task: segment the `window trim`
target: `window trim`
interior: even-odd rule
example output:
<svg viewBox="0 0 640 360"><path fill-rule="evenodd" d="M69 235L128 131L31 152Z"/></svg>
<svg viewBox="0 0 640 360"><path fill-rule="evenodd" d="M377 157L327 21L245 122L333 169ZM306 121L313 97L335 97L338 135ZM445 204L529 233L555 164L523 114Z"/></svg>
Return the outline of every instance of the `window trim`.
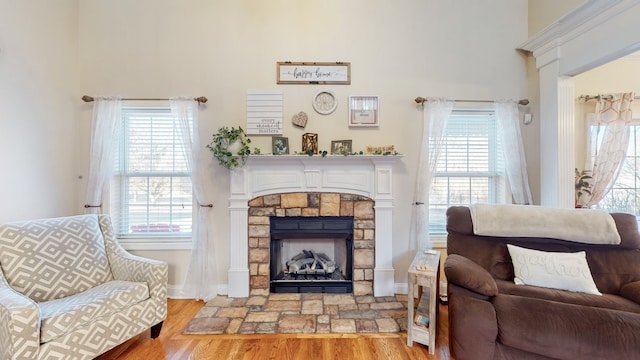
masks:
<svg viewBox="0 0 640 360"><path fill-rule="evenodd" d="M153 251L162 250L193 250L193 244L190 236L189 238L185 237L180 238L172 237L168 237L163 241L156 238L151 239L147 238L140 239L136 241L131 241L131 238L127 237L128 238L118 238L118 241L125 250Z"/></svg>
<svg viewBox="0 0 640 360"><path fill-rule="evenodd" d="M488 171L478 171L462 172L458 171L444 172L437 172L433 175L432 182L439 178L480 178L489 180L489 191L493 193L493 200L497 199L504 198L506 202L511 202L512 196L508 179L505 171L499 171L499 154L495 151L489 151L487 162L491 165ZM453 108L450 118L457 115L462 116L476 116L484 118L493 116L495 129L495 141L494 146L501 146L500 143L497 120L495 118L495 109L491 108ZM430 230L429 235L432 240L433 244L446 248L446 232L431 232ZM496 178L502 178L503 194L499 194L500 190L496 185ZM430 197L434 187L431 186L429 196ZM430 211L432 205L430 200L428 204Z"/></svg>

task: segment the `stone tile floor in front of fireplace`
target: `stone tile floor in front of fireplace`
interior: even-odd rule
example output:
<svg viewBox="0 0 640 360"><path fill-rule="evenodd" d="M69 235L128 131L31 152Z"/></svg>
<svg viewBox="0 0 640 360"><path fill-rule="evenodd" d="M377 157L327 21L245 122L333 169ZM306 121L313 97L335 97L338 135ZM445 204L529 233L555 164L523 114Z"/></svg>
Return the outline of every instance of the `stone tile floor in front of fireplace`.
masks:
<svg viewBox="0 0 640 360"><path fill-rule="evenodd" d="M407 295L399 295L387 297L357 296L350 294L317 294L313 293L293 294L274 293L267 296L252 296L248 298L230 298L226 296L218 296L205 304L183 331L184 334L267 334L290 333L376 333L407 331Z"/></svg>

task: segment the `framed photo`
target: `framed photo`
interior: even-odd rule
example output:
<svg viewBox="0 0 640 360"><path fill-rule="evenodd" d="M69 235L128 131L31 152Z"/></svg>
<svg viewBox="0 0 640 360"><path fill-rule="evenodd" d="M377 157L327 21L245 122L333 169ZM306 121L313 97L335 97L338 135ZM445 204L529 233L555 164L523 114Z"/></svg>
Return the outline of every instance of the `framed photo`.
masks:
<svg viewBox="0 0 640 360"><path fill-rule="evenodd" d="M331 142L331 154L336 154L343 155L352 153L352 140L337 140Z"/></svg>
<svg viewBox="0 0 640 360"><path fill-rule="evenodd" d="M272 151L274 155L282 155L289 154L289 149L288 138L286 137L272 137Z"/></svg>
<svg viewBox="0 0 640 360"><path fill-rule="evenodd" d="M358 126L379 126L379 105L378 96L349 96L349 126L357 127Z"/></svg>
<svg viewBox="0 0 640 360"><path fill-rule="evenodd" d="M350 74L350 62L277 62L277 84L339 84L348 85L351 83Z"/></svg>

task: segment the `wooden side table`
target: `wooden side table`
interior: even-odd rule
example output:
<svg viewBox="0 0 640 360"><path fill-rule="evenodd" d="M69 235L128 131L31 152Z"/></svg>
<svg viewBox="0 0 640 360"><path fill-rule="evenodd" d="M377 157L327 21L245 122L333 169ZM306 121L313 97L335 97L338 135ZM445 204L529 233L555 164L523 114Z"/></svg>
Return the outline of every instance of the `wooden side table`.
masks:
<svg viewBox="0 0 640 360"><path fill-rule="evenodd" d="M424 250L417 253L410 266L408 272L409 281L408 296L407 346L412 346L414 341L428 346L428 350L430 354L435 354L435 343L437 323L437 300L439 280L439 273L440 251L432 250ZM415 286L418 286L418 295L419 301L416 309L414 304Z"/></svg>

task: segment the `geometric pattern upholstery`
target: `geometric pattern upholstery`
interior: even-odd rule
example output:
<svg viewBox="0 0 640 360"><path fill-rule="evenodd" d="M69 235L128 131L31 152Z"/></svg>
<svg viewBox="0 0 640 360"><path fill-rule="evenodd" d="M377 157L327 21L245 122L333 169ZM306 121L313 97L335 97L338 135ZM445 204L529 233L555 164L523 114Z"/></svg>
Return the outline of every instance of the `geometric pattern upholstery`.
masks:
<svg viewBox="0 0 640 360"><path fill-rule="evenodd" d="M44 360L52 359L71 360L87 360L92 359L108 350L149 329L150 325L140 321L140 319L150 320L154 315L152 309L148 306L139 304L117 313L106 319L99 320L90 326L86 326L55 340L41 345L38 358ZM17 356L16 360L22 358Z"/></svg>
<svg viewBox="0 0 640 360"><path fill-rule="evenodd" d="M165 262L134 256L124 250L114 237L110 219L107 215L92 214L64 218L35 220L15 225L0 226L3 244L0 248L0 359L91 359L153 326L162 322L167 315L167 287L168 267ZM56 298L57 289L50 289L37 279L23 280L39 288L36 297L48 293L55 298L48 301L38 301L24 294L31 290L13 288L5 276L5 263L14 270L20 268L37 278L41 273L15 257L20 251L34 263L53 273L46 275L48 284L58 284L74 295ZM52 253L64 258L69 251L86 254L87 249L94 249L97 258L90 262L57 262ZM43 246L43 242L52 240L60 248ZM25 274L12 273L12 280L25 278ZM67 274L67 277L58 277L55 268ZM79 275L72 271L77 264ZM83 290L72 289L74 283ZM107 271L101 268L103 263L107 265ZM98 269L92 269L88 264L95 265ZM104 274L106 280L98 283ZM96 285L84 288L95 281ZM106 254L106 262L100 257ZM64 267L59 264L75 264Z"/></svg>
<svg viewBox="0 0 640 360"><path fill-rule="evenodd" d="M74 216L62 218L28 221L5 224L0 226L0 264L10 286L19 292L38 302L48 301L73 295L113 279L97 217Z"/></svg>
<svg viewBox="0 0 640 360"><path fill-rule="evenodd" d="M45 343L92 322L99 318L109 316L128 307L147 299L149 295L148 286L144 283L120 281L110 281L84 292L68 297L45 302L39 303L41 322L40 342Z"/></svg>

